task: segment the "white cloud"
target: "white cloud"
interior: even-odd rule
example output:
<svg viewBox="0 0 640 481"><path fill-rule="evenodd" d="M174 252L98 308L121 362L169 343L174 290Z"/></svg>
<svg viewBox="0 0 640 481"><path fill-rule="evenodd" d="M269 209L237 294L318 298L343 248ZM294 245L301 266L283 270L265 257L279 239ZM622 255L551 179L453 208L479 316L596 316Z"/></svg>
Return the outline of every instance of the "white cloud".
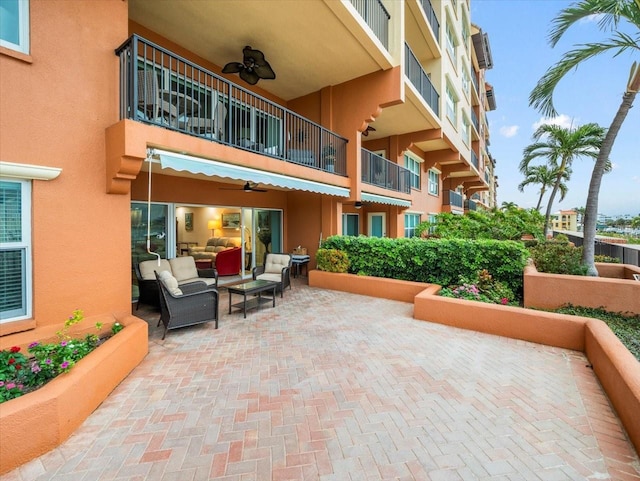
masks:
<svg viewBox="0 0 640 481"><path fill-rule="evenodd" d="M499 129L500 134L505 137L508 138L514 137L517 134L520 127L517 125L513 125L509 126L504 126Z"/></svg>
<svg viewBox="0 0 640 481"><path fill-rule="evenodd" d="M632 180L635 182L640 184L640 177L636 176L634 176L633 175Z"/></svg>
<svg viewBox="0 0 640 481"><path fill-rule="evenodd" d="M581 24L598 22L606 15L602 14L594 14L582 18L579 22Z"/></svg>
<svg viewBox="0 0 640 481"><path fill-rule="evenodd" d="M551 125L555 125L559 126L563 128L574 128L579 126L578 119L572 118L565 114L561 114L555 117L549 118L542 118L538 121L533 124L532 127L533 130L537 130L540 126L546 124Z"/></svg>

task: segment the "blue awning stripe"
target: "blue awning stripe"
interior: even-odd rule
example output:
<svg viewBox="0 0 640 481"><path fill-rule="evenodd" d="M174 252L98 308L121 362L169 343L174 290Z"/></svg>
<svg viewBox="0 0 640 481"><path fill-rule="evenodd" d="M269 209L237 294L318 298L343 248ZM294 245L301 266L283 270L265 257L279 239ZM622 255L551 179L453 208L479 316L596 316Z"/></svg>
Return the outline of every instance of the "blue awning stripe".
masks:
<svg viewBox="0 0 640 481"><path fill-rule="evenodd" d="M402 207L409 207L412 205L411 201L390 197L374 194L362 192L361 197L362 201L366 201L385 204L401 206Z"/></svg>

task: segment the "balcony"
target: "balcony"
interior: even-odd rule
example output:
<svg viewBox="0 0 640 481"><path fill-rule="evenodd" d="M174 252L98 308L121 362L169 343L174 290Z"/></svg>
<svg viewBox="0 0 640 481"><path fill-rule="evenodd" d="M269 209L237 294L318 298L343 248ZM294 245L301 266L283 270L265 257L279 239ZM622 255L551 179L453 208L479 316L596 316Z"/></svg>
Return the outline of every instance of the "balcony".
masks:
<svg viewBox="0 0 640 481"><path fill-rule="evenodd" d="M135 34L116 50L120 65L120 117L180 132L189 135L319 170L346 176L346 146L347 140L311 121L281 106L235 84Z"/></svg>
<svg viewBox="0 0 640 481"><path fill-rule="evenodd" d="M464 207L465 211L476 211L477 209L477 205L475 201L471 200L465 200L464 203Z"/></svg>
<svg viewBox="0 0 640 481"><path fill-rule="evenodd" d="M479 123L479 121L477 115L473 109L472 107L471 112L471 114L472 122L476 130L476 132L480 132Z"/></svg>
<svg viewBox="0 0 640 481"><path fill-rule="evenodd" d="M412 51L408 44L405 44L405 74L426 102L438 117L439 115L439 93L436 91L427 74L423 69L420 63Z"/></svg>
<svg viewBox="0 0 640 481"><path fill-rule="evenodd" d="M350 0L360 15L362 17L388 52L390 15L380 0Z"/></svg>
<svg viewBox="0 0 640 481"><path fill-rule="evenodd" d="M420 3L424 11L426 17L430 25L434 35L436 39L439 39L439 22L436 15L431 3L430 0L421 0Z"/></svg>
<svg viewBox="0 0 640 481"><path fill-rule="evenodd" d="M362 169L361 178L362 182L387 189L403 193L410 193L411 186L410 171L403 167L365 149L361 149L361 165Z"/></svg>
<svg viewBox="0 0 640 481"><path fill-rule="evenodd" d="M477 154L472 150L471 151L471 161L472 165L477 169L475 170L479 170L479 162Z"/></svg>
<svg viewBox="0 0 640 481"><path fill-rule="evenodd" d="M462 210L464 205L463 200L463 196L459 192L448 190L448 197L445 191L443 198L443 205L448 205L452 207L456 207Z"/></svg>

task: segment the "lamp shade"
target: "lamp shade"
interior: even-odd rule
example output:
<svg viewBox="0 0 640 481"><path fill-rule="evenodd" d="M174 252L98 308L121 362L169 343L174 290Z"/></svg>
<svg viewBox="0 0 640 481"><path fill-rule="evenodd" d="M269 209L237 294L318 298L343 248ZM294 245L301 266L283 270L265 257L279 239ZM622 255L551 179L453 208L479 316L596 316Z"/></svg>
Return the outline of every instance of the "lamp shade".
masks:
<svg viewBox="0 0 640 481"><path fill-rule="evenodd" d="M217 228L215 220L209 220L208 223L207 228L211 230Z"/></svg>

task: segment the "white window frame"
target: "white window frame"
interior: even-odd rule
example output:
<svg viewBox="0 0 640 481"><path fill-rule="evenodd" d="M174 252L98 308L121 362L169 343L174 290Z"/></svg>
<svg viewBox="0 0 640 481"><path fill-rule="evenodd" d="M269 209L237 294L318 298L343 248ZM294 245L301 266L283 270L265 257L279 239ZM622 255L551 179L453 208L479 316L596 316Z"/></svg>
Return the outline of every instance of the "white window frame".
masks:
<svg viewBox="0 0 640 481"><path fill-rule="evenodd" d="M459 99L450 83L447 81L445 91L446 95L445 103L446 101L446 112L447 118L452 122L453 126L457 128L457 110Z"/></svg>
<svg viewBox="0 0 640 481"><path fill-rule="evenodd" d="M413 155L409 152L405 152L404 157L404 165L410 172L411 183L411 188L418 190L420 190L421 186L421 166L422 160Z"/></svg>
<svg viewBox="0 0 640 481"><path fill-rule="evenodd" d="M18 45L10 41L0 38L0 46L26 54L30 54L30 30L29 7L29 0L18 0L18 20L19 36ZM3 11L0 7L0 30L2 27L2 23L7 20L6 14L2 14Z"/></svg>
<svg viewBox="0 0 640 481"><path fill-rule="evenodd" d="M342 231L343 229L342 235L354 235L352 234L347 234L346 232L346 228L348 225L348 219L352 219L355 217L357 225L357 231L356 236L360 234L360 215L356 213L343 213L342 216Z"/></svg>
<svg viewBox="0 0 640 481"><path fill-rule="evenodd" d="M2 182L17 183L21 185L21 237L20 241L12 242L0 242L0 250L21 250L24 260L22 273L24 290L22 294L24 306L22 312L13 314L9 311L0 315L0 324L31 318L32 316L32 293L33 287L32 260L31 220L32 196L31 181L22 179L8 178L0 177Z"/></svg>
<svg viewBox="0 0 640 481"><path fill-rule="evenodd" d="M471 138L471 126L470 122L465 113L463 113L462 116L463 133L462 138L466 146L470 146Z"/></svg>
<svg viewBox="0 0 640 481"><path fill-rule="evenodd" d="M445 30L446 42L446 48L449 55L455 68L457 65L457 44L456 39L455 32L453 28L453 24L450 17L447 17L447 22Z"/></svg>
<svg viewBox="0 0 640 481"><path fill-rule="evenodd" d="M427 217L427 219L430 225L429 230L429 234L434 234L437 222L437 215L439 214L433 213L429 213Z"/></svg>
<svg viewBox="0 0 640 481"><path fill-rule="evenodd" d="M468 98L470 96L471 84L471 80L469 72L467 67L463 65L462 79L461 77L462 87L463 91Z"/></svg>
<svg viewBox="0 0 640 481"><path fill-rule="evenodd" d="M438 196L440 191L439 187L440 181L440 172L434 169L429 169L428 174L428 193L431 195Z"/></svg>
<svg viewBox="0 0 640 481"><path fill-rule="evenodd" d="M413 213L409 212L404 214L404 234L405 238L410 238L415 236L417 226L421 223L421 213Z"/></svg>

